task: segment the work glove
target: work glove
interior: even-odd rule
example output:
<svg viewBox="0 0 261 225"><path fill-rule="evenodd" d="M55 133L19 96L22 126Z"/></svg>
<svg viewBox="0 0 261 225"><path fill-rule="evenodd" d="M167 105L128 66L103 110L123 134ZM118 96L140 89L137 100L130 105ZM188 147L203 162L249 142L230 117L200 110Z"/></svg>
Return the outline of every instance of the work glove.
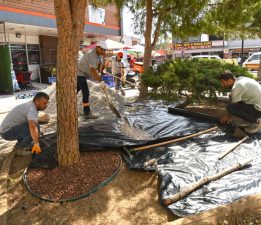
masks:
<svg viewBox="0 0 261 225"><path fill-rule="evenodd" d="M101 81L100 84L101 89L106 89L107 87L104 81Z"/></svg>
<svg viewBox="0 0 261 225"><path fill-rule="evenodd" d="M32 149L32 155L33 153L40 154L41 153L41 149L39 143L38 143L34 144L34 145Z"/></svg>

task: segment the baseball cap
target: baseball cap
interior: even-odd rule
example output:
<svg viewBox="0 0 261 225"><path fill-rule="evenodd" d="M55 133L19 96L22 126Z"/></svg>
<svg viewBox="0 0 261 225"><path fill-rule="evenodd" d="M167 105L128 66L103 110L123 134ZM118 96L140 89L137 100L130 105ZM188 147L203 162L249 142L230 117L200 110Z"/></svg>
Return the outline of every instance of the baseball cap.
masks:
<svg viewBox="0 0 261 225"><path fill-rule="evenodd" d="M123 53L121 52L119 52L117 53L118 57L123 58Z"/></svg>
<svg viewBox="0 0 261 225"><path fill-rule="evenodd" d="M105 41L99 41L99 43L98 41L96 46L98 46L103 49L105 50L109 49L107 47L107 45Z"/></svg>

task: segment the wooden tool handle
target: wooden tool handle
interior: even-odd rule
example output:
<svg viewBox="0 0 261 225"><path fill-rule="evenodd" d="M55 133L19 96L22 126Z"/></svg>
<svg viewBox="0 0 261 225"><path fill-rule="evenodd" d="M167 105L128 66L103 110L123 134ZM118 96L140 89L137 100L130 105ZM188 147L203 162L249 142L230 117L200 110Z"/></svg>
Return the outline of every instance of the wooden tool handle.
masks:
<svg viewBox="0 0 261 225"><path fill-rule="evenodd" d="M139 147L134 148L129 151L140 151L150 149L156 147L163 146L169 144L175 143L181 141L198 136L202 134L208 133L217 129L218 129L218 126L215 126L215 127L202 131L183 137L174 139L175 140L171 140L155 144Z"/></svg>
<svg viewBox="0 0 261 225"><path fill-rule="evenodd" d="M42 132L46 132L44 131L53 125L57 123L56 121L51 121L46 125L45 125L41 128Z"/></svg>
<svg viewBox="0 0 261 225"><path fill-rule="evenodd" d="M102 87L102 89L108 102L110 102L110 100L108 94L107 88L105 87L106 86Z"/></svg>
<svg viewBox="0 0 261 225"><path fill-rule="evenodd" d="M163 204L166 206L178 201L192 192L202 186L212 181L214 181L235 171L242 168L243 167L248 164L253 160L251 159L252 160L248 160L241 163L238 163L216 174L209 176L204 177L198 181L190 185L190 187L189 187L184 190L173 195L168 197L168 198L163 199Z"/></svg>
<svg viewBox="0 0 261 225"><path fill-rule="evenodd" d="M250 137L247 136L245 137L238 142L232 147L225 152L220 156L217 158L220 160L225 157L225 156L231 152L237 147L244 142Z"/></svg>
<svg viewBox="0 0 261 225"><path fill-rule="evenodd" d="M126 80L124 80L116 76L114 76L114 75L107 72L106 73L113 77L122 81L123 82L125 82L133 86L137 87L139 86Z"/></svg>

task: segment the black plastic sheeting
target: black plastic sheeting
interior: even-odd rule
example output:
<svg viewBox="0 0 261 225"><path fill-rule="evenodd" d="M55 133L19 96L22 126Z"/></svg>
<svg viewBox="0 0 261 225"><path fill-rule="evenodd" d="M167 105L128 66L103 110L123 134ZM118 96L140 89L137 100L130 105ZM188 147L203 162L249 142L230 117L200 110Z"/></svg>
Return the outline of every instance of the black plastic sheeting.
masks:
<svg viewBox="0 0 261 225"><path fill-rule="evenodd" d="M129 168L153 171L154 167L144 168L144 162L156 158L159 170L160 190L161 200L179 192L193 183L208 175L213 175L237 163L243 162L248 159L253 159L252 165L247 166L240 170L232 173L218 180L205 185L177 202L166 207L173 213L181 217L194 214L220 206L241 198L261 191L260 177L261 167L261 133L251 135L249 140L238 147L221 160L217 158L240 139L232 137L233 127L221 127L218 131L196 137L164 147L159 147L143 151L136 152L131 156L125 155L125 159ZM160 118L163 119L163 124L169 120L170 127L167 128L173 131L168 133L177 137L193 133L198 132L198 129L204 130L214 126L218 122L218 118L186 111L181 109L169 108L168 112L176 114L170 115L163 110L164 117L157 117L156 125ZM148 126L144 125L143 127L148 130ZM152 114L158 113L156 109Z"/></svg>
<svg viewBox="0 0 261 225"><path fill-rule="evenodd" d="M218 160L219 156L238 140L231 135L230 128L223 127L216 132L213 132L167 146L154 148L148 150L135 152L130 155L124 152L123 156L128 168L134 169L154 171L153 167L145 168L143 163L153 158L157 159L159 170L159 174L161 199L168 197L207 175L212 175L237 163L249 159L253 159L252 166L247 167L226 176L218 180L205 185L179 201L167 207L173 213L179 216L184 216L197 213L214 208L220 205L229 203L235 200L254 193L261 191L260 185L261 159L261 149L260 134L253 135L247 142L242 144L222 160ZM180 110L169 108L170 113L168 113L168 107L161 102L130 105L130 107L139 108L139 110L128 114L128 119L131 125L146 131L155 138L151 141L144 140L138 141L122 135L115 125L115 121L99 121L91 123L87 126L79 129L80 151L116 149L123 149L124 147L130 150L135 147L159 142L192 134L215 126L218 120L217 118L210 116L206 116ZM30 165L32 167L38 167L51 168L57 166L56 155L56 134L45 135L45 140L50 146L44 149L42 154L35 156Z"/></svg>
<svg viewBox="0 0 261 225"><path fill-rule="evenodd" d="M96 122L90 122L87 127L79 127L79 147L81 152L103 150L122 150L124 146L133 146L142 145L146 143L146 141L140 141L134 140L120 133L120 132L116 127L115 121L98 121ZM34 168L54 168L58 166L57 157L56 147L57 143L57 136L55 132L50 134L46 135L40 139L40 144L42 148L42 153L38 155L34 154L31 162L29 167Z"/></svg>

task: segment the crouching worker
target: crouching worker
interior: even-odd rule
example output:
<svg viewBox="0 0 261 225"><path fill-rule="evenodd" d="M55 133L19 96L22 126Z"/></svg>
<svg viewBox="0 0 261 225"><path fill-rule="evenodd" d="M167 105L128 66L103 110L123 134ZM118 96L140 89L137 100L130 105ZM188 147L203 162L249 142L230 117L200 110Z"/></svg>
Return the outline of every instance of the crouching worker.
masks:
<svg viewBox="0 0 261 225"><path fill-rule="evenodd" d="M0 127L0 134L2 138L6 140L11 141L17 140L15 148L18 155L24 155L28 154L28 150L31 149L33 154L34 153L40 154L41 150L39 143L40 129L38 122L38 112L46 109L49 100L49 96L43 92L39 92L34 96L33 100L19 105L12 109L7 115L4 119Z"/></svg>
<svg viewBox="0 0 261 225"><path fill-rule="evenodd" d="M226 88L231 88L231 103L227 105L227 114L220 118L220 123L227 123L231 122L240 127L245 127L244 130L248 133L256 133L261 127L261 88L260 84L256 81L250 78L244 77L243 76L236 78L234 77L233 73L227 70L222 74L220 76L220 81L222 86Z"/></svg>

